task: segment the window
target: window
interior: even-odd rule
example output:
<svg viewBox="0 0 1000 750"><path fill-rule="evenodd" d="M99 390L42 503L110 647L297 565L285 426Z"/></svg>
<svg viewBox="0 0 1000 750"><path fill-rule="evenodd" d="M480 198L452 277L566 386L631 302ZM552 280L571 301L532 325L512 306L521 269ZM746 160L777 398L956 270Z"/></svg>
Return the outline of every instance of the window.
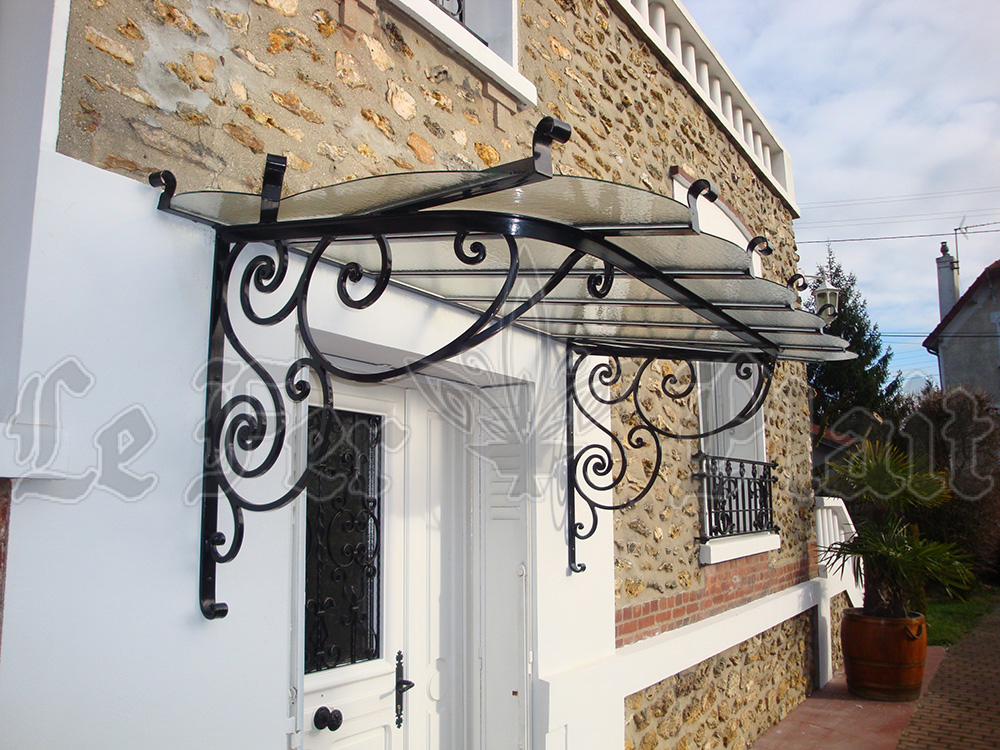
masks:
<svg viewBox="0 0 1000 750"><path fill-rule="evenodd" d="M537 93L533 84L519 72L517 57L517 0L391 0L395 5L429 31L436 35L463 58L481 71L489 81L493 82L522 105L533 105L537 103Z"/></svg>
<svg viewBox="0 0 1000 750"><path fill-rule="evenodd" d="M311 673L380 657L380 567L381 417L337 410L330 430L328 451L311 469L307 487L306 538L305 673ZM312 408L309 419L309 440L318 439L323 410Z"/></svg>
<svg viewBox="0 0 1000 750"><path fill-rule="evenodd" d="M709 541L762 533L771 533L774 529L772 505L773 466L766 457L764 422L762 410L758 410L751 419L703 439L701 449L701 475L703 483L703 534ZM755 370L749 379L740 378L738 365L726 363L699 363L699 398L702 429L707 430L731 421L751 400L760 375Z"/></svg>
<svg viewBox="0 0 1000 750"><path fill-rule="evenodd" d="M767 458L763 409L744 422L703 439L701 447L702 509L703 543L699 554L702 564L716 563L778 548L780 540L775 530L772 505L773 467ZM759 375L755 370L749 379L741 378L737 364L701 362L697 368L699 387L699 412L702 432L730 422L751 400ZM710 204L704 201L699 204L699 218L702 231L718 236L745 248L752 235L731 210L720 201ZM691 180L679 173L674 176L674 198L684 200ZM762 272L759 256L755 253L752 259L752 273L758 277Z"/></svg>

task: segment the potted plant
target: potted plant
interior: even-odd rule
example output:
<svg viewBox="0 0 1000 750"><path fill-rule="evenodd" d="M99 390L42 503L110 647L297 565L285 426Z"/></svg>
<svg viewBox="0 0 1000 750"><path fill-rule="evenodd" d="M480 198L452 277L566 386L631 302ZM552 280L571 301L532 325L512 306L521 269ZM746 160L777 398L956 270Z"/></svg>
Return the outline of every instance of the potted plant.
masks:
<svg viewBox="0 0 1000 750"><path fill-rule="evenodd" d="M849 562L856 581L864 586L863 609L846 610L840 633L848 686L851 693L869 699L892 701L916 700L920 695L926 651L926 628L924 614L911 611L911 601L922 592L925 582L936 581L948 591L968 587L972 579L968 556L949 544L922 539L915 527L906 522L906 509L918 505L935 505L947 502L951 495L945 474L928 472L892 445L866 441L833 466L835 486L850 504L857 528L856 536L821 551L825 559L842 571Z"/></svg>

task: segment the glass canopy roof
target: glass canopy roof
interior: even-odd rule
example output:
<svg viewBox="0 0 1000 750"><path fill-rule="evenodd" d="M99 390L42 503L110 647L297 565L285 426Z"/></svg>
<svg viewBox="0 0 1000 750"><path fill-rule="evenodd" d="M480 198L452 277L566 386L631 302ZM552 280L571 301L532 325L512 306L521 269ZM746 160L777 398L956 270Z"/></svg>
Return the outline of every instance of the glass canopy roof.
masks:
<svg viewBox="0 0 1000 750"><path fill-rule="evenodd" d="M233 242L274 242L346 269L362 269L348 281L368 290L380 280L429 295L482 316L475 343L511 323L560 340L602 348L680 351L690 357L712 359L743 353L814 362L854 358L844 341L823 332L824 320L799 308L797 293L788 286L752 276L754 247L771 250L760 237L745 248L698 230L697 203L700 194L714 201L714 193L704 180L692 186L688 205L648 190L582 177L544 174L531 159L481 172L416 172L369 177L310 190L267 202L267 184L261 195L214 191L173 194L169 185L160 208L214 226Z"/></svg>

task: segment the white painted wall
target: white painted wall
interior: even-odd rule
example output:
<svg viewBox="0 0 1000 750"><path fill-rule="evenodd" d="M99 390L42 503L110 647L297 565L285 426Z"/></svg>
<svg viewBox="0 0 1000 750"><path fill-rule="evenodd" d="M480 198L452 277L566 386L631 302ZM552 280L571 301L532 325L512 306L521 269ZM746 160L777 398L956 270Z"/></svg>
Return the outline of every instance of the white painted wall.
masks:
<svg viewBox="0 0 1000 750"><path fill-rule="evenodd" d="M209 230L155 211L156 190L54 152L67 4L56 4L45 119L28 129L4 119L3 138L37 161L37 179L18 186L28 196L7 225L30 249L24 310L10 317L25 342L16 372L21 383L73 356L92 383L83 395L62 393L54 431L59 479L23 479L12 511L0 682L0 717L5 745L48 747L275 748L286 744L291 560L290 509L247 516L247 540L236 562L219 567L219 597L231 606L227 619L210 622L200 616L197 597L200 508L186 501L188 487L200 474L201 451L196 431L203 417L204 395L194 384L206 354L213 239ZM536 618L532 630L536 675L541 676L614 651L610 524L585 545L589 574L569 578L566 573L565 510L559 467L562 463L562 355L558 347L522 332L512 332L464 358L469 365L537 382L536 492L533 501ZM467 325L467 316L392 290L379 302L380 325L353 322L341 311L317 305L337 334L363 342L351 354L388 347L404 352L429 352L446 329ZM138 405L156 432L151 446L128 466L137 478L155 484L136 496L120 497L93 478L100 459L94 436L116 416ZM47 28L4 44L4 56L46 49ZM34 472L16 460L17 440L3 436L4 463L26 477ZM10 6L3 4L5 35Z"/></svg>

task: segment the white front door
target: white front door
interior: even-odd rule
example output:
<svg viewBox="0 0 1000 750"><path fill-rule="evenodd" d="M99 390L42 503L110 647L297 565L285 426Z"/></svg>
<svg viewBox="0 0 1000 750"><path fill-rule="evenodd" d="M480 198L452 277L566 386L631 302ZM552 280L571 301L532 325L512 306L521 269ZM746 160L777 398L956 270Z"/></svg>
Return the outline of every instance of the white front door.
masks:
<svg viewBox="0 0 1000 750"><path fill-rule="evenodd" d="M433 750L465 747L465 708L470 698L467 615L470 484L467 431L432 408L418 390L385 386L349 388L338 384L336 395L337 418L330 450L313 475L299 518L304 596L299 669L304 665L301 740L305 750ZM402 653L403 677L414 686L402 694L402 712L397 713L397 655ZM338 725L336 729L315 727L318 710L321 723Z"/></svg>

